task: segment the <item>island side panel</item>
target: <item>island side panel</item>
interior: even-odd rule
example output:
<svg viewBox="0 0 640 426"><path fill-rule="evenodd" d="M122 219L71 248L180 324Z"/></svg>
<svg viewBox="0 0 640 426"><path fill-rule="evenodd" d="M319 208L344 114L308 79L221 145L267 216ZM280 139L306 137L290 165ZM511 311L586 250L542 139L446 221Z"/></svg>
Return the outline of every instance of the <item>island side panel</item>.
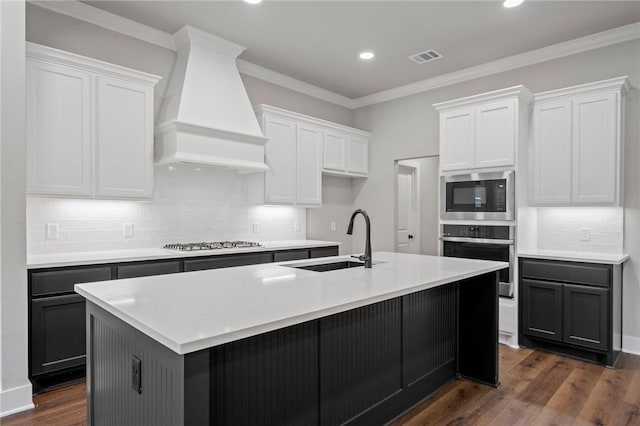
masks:
<svg viewBox="0 0 640 426"><path fill-rule="evenodd" d="M320 320L320 425L359 424L372 424L369 422L360 422L357 417L381 402L402 391L402 302L400 297L327 317ZM376 423L383 419L379 416Z"/></svg>
<svg viewBox="0 0 640 426"><path fill-rule="evenodd" d="M211 424L220 425L315 425L318 421L318 321L310 321L215 347L210 350Z"/></svg>
<svg viewBox="0 0 640 426"><path fill-rule="evenodd" d="M184 358L125 323L91 302L87 302L87 353L88 425L134 424L139 426L154 425L185 425L184 378ZM133 378L132 361L134 356L140 360L141 372L140 394L132 384Z"/></svg>
<svg viewBox="0 0 640 426"><path fill-rule="evenodd" d="M458 371L461 376L486 384L497 387L499 383L498 368L498 301L499 275L498 271L459 281L459 293L458 308L459 316Z"/></svg>

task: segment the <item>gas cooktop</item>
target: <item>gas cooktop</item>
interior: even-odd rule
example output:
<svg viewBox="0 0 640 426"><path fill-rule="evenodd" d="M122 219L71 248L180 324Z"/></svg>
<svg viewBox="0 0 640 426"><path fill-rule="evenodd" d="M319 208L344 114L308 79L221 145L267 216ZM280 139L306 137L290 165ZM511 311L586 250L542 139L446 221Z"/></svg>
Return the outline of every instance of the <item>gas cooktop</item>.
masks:
<svg viewBox="0 0 640 426"><path fill-rule="evenodd" d="M261 247L261 244L256 242L240 241L221 241L219 242L205 242L183 243L173 243L164 245L164 249L169 249L181 251L210 250L236 248L246 248Z"/></svg>

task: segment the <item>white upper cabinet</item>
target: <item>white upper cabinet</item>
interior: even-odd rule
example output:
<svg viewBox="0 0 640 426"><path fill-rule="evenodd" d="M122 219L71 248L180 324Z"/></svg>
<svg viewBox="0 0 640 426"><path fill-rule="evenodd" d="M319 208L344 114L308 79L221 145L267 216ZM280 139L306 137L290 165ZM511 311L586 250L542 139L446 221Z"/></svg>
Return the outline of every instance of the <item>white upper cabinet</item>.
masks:
<svg viewBox="0 0 640 426"><path fill-rule="evenodd" d="M513 99L505 101L478 106L475 111L475 166L479 168L484 167L493 167L510 166L515 164L516 135L516 103Z"/></svg>
<svg viewBox="0 0 640 426"><path fill-rule="evenodd" d="M153 88L160 77L27 42L27 192L31 194L115 198L151 198L153 186Z"/></svg>
<svg viewBox="0 0 640 426"><path fill-rule="evenodd" d="M97 157L97 185L96 192L98 196L148 198L152 197L153 181L153 88L122 80L105 77L97 77L97 113L96 117Z"/></svg>
<svg viewBox="0 0 640 426"><path fill-rule="evenodd" d="M441 170L451 170L472 169L475 165L475 130L474 119L475 117L473 109L467 109L463 110L449 111L441 114L440 119L440 144Z"/></svg>
<svg viewBox="0 0 640 426"><path fill-rule="evenodd" d="M321 173L322 165L322 149L323 133L321 129L308 125L304 123L296 124L296 140L297 144L296 155L297 155L296 162L297 166L296 177L296 199L299 204L312 205L321 205L322 201L322 177Z"/></svg>
<svg viewBox="0 0 640 426"><path fill-rule="evenodd" d="M26 93L27 99L27 191L33 193L90 196L92 192L93 166L92 162L93 154L91 102L91 75L86 72L50 63L43 63L29 60L26 65L27 79Z"/></svg>
<svg viewBox="0 0 640 426"><path fill-rule="evenodd" d="M526 137L527 117L522 111L527 111L532 95L523 85L436 104L434 106L440 113L440 167L442 172L494 168L514 167L516 162L517 148L522 138Z"/></svg>
<svg viewBox="0 0 640 426"><path fill-rule="evenodd" d="M348 161L346 170L348 174L366 176L368 173L368 159L369 143L367 138L356 135L352 135L349 137L348 148L348 153L347 157Z"/></svg>
<svg viewBox="0 0 640 426"><path fill-rule="evenodd" d="M265 146L265 161L269 170L263 174L256 174L247 177L249 183L248 197L251 204L262 204L294 205L306 207L313 207L322 205L322 174L328 174L353 177L366 177L368 170L368 141L369 133L297 113L266 105L257 105L255 111L264 134L269 140Z"/></svg>
<svg viewBox="0 0 640 426"><path fill-rule="evenodd" d="M624 114L624 97L630 87L626 76L599 82L536 94L534 111L531 168L532 205L622 205L622 162L623 136L621 131Z"/></svg>
<svg viewBox="0 0 640 426"><path fill-rule="evenodd" d="M265 174L265 202L277 204L296 204L296 181L297 159L296 126L293 121L266 114L263 117L263 134L270 139L265 146L265 153L266 163L269 169Z"/></svg>
<svg viewBox="0 0 640 426"><path fill-rule="evenodd" d="M327 171L346 171L347 167L347 146L348 138L346 134L328 129L324 131L323 169Z"/></svg>

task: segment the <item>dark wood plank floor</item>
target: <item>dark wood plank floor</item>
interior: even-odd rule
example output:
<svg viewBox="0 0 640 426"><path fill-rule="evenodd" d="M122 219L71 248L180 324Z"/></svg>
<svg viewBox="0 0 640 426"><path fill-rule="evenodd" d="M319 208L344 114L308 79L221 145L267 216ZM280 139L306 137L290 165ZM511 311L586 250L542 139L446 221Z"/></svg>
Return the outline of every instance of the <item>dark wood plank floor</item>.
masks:
<svg viewBox="0 0 640 426"><path fill-rule="evenodd" d="M640 425L640 356L623 354L615 371L591 364L546 353L525 349L517 350L500 345L500 374L501 386L496 389L465 380L453 381L408 412L393 424L397 426L430 425L547 425ZM4 426L29 425L65 426L86 424L85 382L62 386L35 397L36 408L1 419L0 424Z"/></svg>

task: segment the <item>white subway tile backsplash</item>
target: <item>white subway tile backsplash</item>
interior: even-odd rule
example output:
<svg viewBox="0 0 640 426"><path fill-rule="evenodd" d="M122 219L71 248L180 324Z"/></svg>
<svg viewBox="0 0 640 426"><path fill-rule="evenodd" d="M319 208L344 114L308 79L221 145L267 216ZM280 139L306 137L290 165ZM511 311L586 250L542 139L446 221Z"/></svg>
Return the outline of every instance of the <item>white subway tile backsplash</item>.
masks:
<svg viewBox="0 0 640 426"><path fill-rule="evenodd" d="M159 247L170 242L225 240L239 239L261 241L296 239L306 239L306 212L304 208L247 205L245 182L235 171L211 168L195 172L192 166L179 166L173 173L164 168L156 168L153 201L89 200L33 197L27 197L27 245L29 254L39 254L84 251ZM59 223L59 239L54 241L45 239L45 223ZM123 236L124 223L134 223L134 236L128 239ZM260 222L259 233L253 233L252 222ZM294 222L301 222L301 232L294 232Z"/></svg>
<svg viewBox="0 0 640 426"><path fill-rule="evenodd" d="M623 209L615 207L568 207L566 208L539 208L537 216L538 224L538 248L542 250L556 250L599 253L623 253ZM590 228L590 241L582 241L582 228Z"/></svg>

